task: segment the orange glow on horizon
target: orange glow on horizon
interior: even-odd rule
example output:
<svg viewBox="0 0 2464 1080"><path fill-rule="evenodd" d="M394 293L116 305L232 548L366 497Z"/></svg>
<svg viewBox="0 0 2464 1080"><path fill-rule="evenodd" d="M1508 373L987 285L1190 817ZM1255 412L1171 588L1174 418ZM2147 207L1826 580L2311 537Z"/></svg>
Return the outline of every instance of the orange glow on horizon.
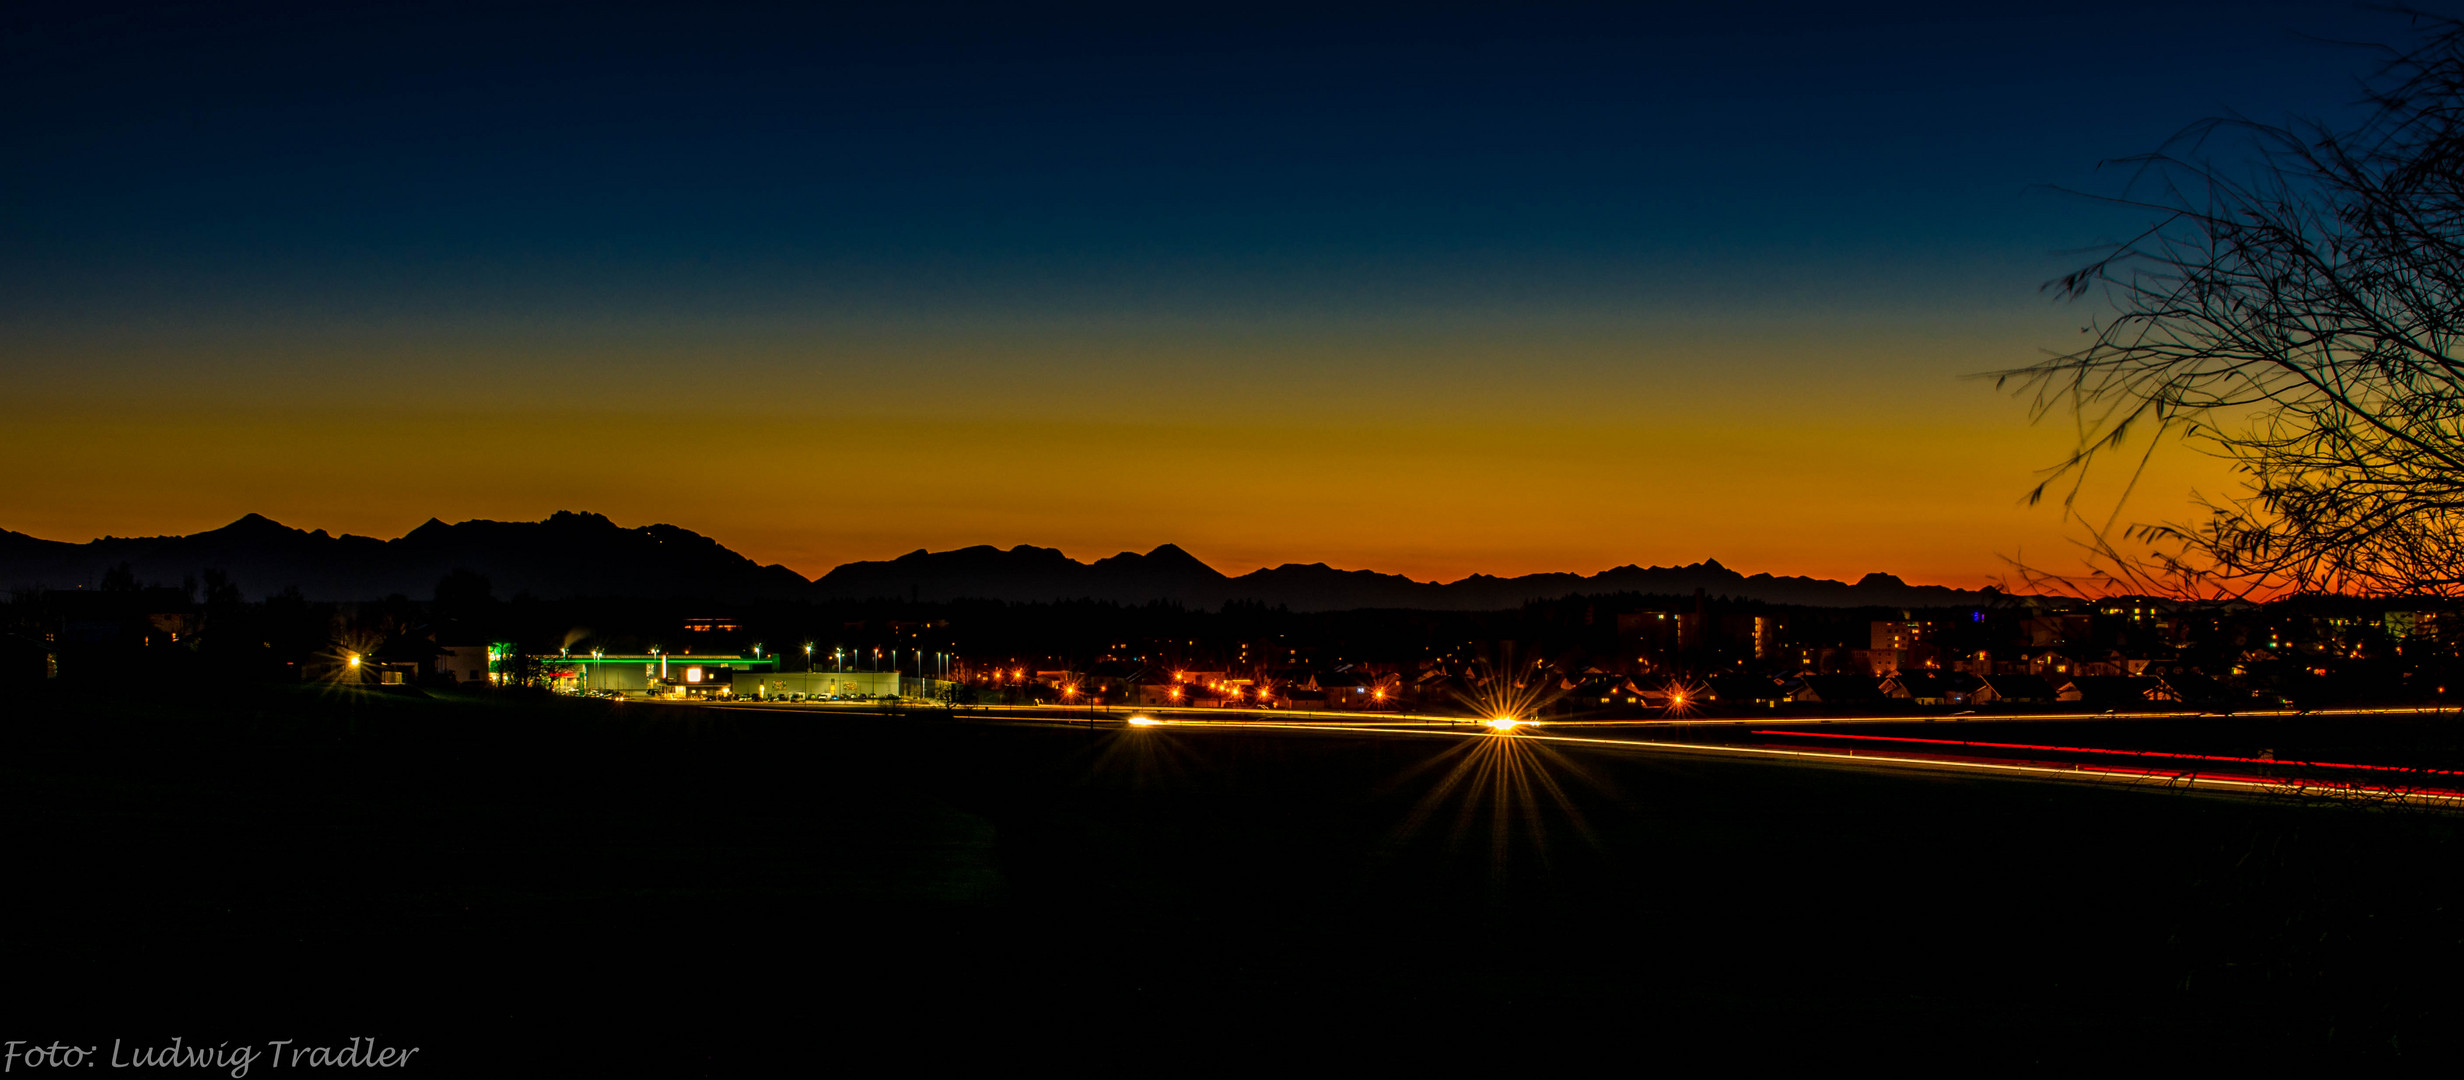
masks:
<svg viewBox="0 0 2464 1080"><path fill-rule="evenodd" d="M1311 362L1284 373L1296 405L1246 423L1186 419L1170 407L1207 376L1177 374L1098 393L1051 394L1004 376L959 381L947 406L929 414L836 411L828 384L736 360L758 397L673 411L621 395L564 391L592 357L530 362L474 345L438 371L509 369L503 400L534 384L543 406L491 406L417 387L373 412L340 388L270 375L226 388L162 379L166 408L102 400L79 379L108 357L58 354L0 435L0 452L35 465L17 476L0 527L58 540L203 532L255 511L297 528L394 538L428 519L540 520L556 510L595 510L627 526L666 522L704 534L751 559L815 577L842 563L983 544L1052 546L1083 562L1172 542L1229 576L1291 562L1400 574L1421 581L1718 561L1736 571L1852 580L1879 570L1915 583L1977 588L2008 575L2007 555L2065 560L2071 533L2058 507L2022 504L2039 470L2067 453L2066 430L2029 425L2023 405L1956 378L2001 357L2032 358L2039 334L1934 343L1923 364L1884 378L1877 369L1841 374L1788 359L1833 350L1889 358L1901 349L1807 331L1757 352L1752 342L1698 341L1699 353L1636 362L1630 343L1564 342L1558 368L1535 368L1435 340L1423 344L1453 375L1375 374L1376 408L1333 410L1360 395L1306 392L1331 373L1376 360L1378 345L1307 346ZM2224 465L2186 453L2157 461L2137 490L2147 518L2183 517L2189 490L2232 491ZM1624 406L1646 393L1672 404L1669 416L1637 421ZM1013 482L966 485L964 496L934 494L989 469ZM1197 357L1189 343L1158 342L1155 355ZM1717 357L1755 375L1718 375L1703 358ZM1062 493L1024 477L1070 477Z"/></svg>

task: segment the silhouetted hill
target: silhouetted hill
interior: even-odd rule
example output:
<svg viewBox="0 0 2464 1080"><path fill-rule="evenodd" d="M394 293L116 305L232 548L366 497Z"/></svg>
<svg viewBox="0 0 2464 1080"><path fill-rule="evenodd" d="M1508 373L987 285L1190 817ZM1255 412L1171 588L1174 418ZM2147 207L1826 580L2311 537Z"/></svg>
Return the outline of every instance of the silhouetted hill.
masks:
<svg viewBox="0 0 2464 1080"><path fill-rule="evenodd" d="M92 588L110 567L126 562L140 582L177 583L212 569L223 571L250 598L262 597L295 586L311 599L371 599L395 593L425 599L448 572L465 567L488 577L496 596L675 596L746 599L801 595L810 583L782 566L760 566L705 536L667 524L626 529L597 514L560 512L541 522L470 521L451 525L432 519L397 540L297 530L252 513L222 528L187 536L104 538L79 545L43 540L11 532L0 535L0 583L11 587Z"/></svg>
<svg viewBox="0 0 2464 1080"><path fill-rule="evenodd" d="M1853 585L1829 579L1740 574L1713 561L1678 567L1624 566L1592 575L1553 573L1504 578L1480 574L1443 584L1367 570L1338 570L1322 563L1287 564L1234 577L1218 572L1171 544L1142 555L1126 552L1083 565L1052 549L1021 546L1004 551L988 545L937 553L919 550L895 560L848 563L819 578L816 590L825 596L859 599L885 597L938 601L973 598L1028 602L1081 599L1136 603L1163 600L1210 608L1229 600L1255 601L1300 610L1395 608L1476 610L1510 608L1529 600L1583 593L1704 594L1817 606L1938 606L1985 602L2000 594L1932 586L1913 586L1890 574L1869 574Z"/></svg>
<svg viewBox="0 0 2464 1080"><path fill-rule="evenodd" d="M979 546L841 565L814 583L779 565L761 566L700 534L666 524L624 528L597 514L560 512L541 522L468 521L453 525L432 519L395 540L293 529L253 513L219 529L188 536L102 539L75 545L0 530L0 587L93 588L110 567L126 561L140 582L176 583L216 568L253 598L294 586L314 599L371 599L395 593L425 599L443 576L460 567L487 575L497 596L695 597L723 601L889 598L938 601L972 598L1024 602L1087 599L1136 604L1159 600L1211 608L1237 599L1312 611L1376 608L1479 610L1515 607L1529 600L1583 593L1705 594L1801 605L1915 607L1983 602L1999 594L1909 584L1889 574L1869 574L1853 584L1824 579L1741 574L1712 561L1677 567L1622 566L1595 574L1474 575L1451 583L1424 582L1393 574L1332 568L1323 563L1289 564L1228 577L1173 544L1081 563L1052 548Z"/></svg>

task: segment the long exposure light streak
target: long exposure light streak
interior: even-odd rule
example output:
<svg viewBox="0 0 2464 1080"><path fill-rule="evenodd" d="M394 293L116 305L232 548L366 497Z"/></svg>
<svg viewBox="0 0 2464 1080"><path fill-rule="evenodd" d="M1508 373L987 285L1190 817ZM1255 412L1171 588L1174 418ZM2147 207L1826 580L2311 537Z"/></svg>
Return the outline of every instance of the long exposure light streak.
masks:
<svg viewBox="0 0 2464 1080"><path fill-rule="evenodd" d="M2132 768L2098 763L2061 766L1815 750L1804 748L1724 745L1549 733L1563 722L1519 723L1508 737L1461 716L1382 717L1366 722L1356 714L1325 714L1329 720L1313 721L1276 713L1222 710L1186 710L1204 716L1168 721L1175 730L1270 730L1360 735L1471 738L1499 742L1531 741L1607 749L1832 763L1855 766L1961 771L2010 777L2119 782L2175 789L2197 786L2283 793L2329 792L2464 807L2464 791L2417 788L2335 784L2275 778ZM1076 726L1084 722L1037 716L1028 707L990 708L970 706L969 711L992 717L1009 712L1017 721ZM2453 715L2454 709L2368 709L2364 710L2315 710L2305 715ZM1876 723L1921 721L1923 717L1899 716L1814 719ZM2024 717L1976 717L1980 720L2035 719L2098 719L2097 715L2047 714ZM731 708L798 709L810 706L727 705ZM2235 713L2252 719L2304 713ZM1738 724L1775 722L1766 717L1734 720ZM2201 714L2162 713L2149 715L2180 719ZM836 708L829 711L865 713L863 708Z"/></svg>
<svg viewBox="0 0 2464 1080"><path fill-rule="evenodd" d="M1843 715L1782 715L1601 718L1571 718L1517 717L1518 726L1537 728L1620 728L1745 726L1946 723L1990 723L2036 721L2090 721L2144 719L2279 719L2299 717L2370 716L2461 716L2464 710L2454 706L2247 710L2227 712L2170 711L1925 714L1921 713ZM1159 706L1139 708L1145 715L1177 717L1175 723L1240 723L1244 717L1270 717L1280 721L1324 720L1349 725L1422 726L1456 728L1484 722L1485 718L1460 715L1324 710ZM866 702L763 703L763 707L794 710L868 711L873 707ZM964 706L964 712L986 714L1011 713L1030 714L1049 705L980 703Z"/></svg>
<svg viewBox="0 0 2464 1080"><path fill-rule="evenodd" d="M1757 730L1750 734L1805 738L1817 738L2069 753L2080 753L2168 759L2414 773L2425 775L2464 775L2464 771L2420 768L2400 766L2314 761L2084 747L1847 734L1843 733Z"/></svg>
<svg viewBox="0 0 2464 1080"><path fill-rule="evenodd" d="M1783 747L1748 747L1550 734L1524 730L1503 741L1530 741L1623 750L1645 750L1686 754L1798 760L1868 767L1900 767L1924 770L1972 771L1989 775L2086 781L2120 781L2143 787L2178 788L2202 786L2282 793L2327 792L2381 796L2397 800L2464 807L2464 791L2303 783L2267 778L2137 769L2111 765L2057 766L1834 752ZM1396 736L1481 738L1463 731L1257 721L1202 725L1227 730L1278 730Z"/></svg>
<svg viewBox="0 0 2464 1080"><path fill-rule="evenodd" d="M2312 716L2464 716L2464 706L2397 706L2306 709L2285 708L2220 711L2173 710L2169 711L2084 711L2023 713L1969 712L1948 714L1913 712L1895 714L1835 715L1773 715L1689 718L1680 720L1642 717L1626 718L1554 719L1537 722L1553 727L1587 726L1617 727L1781 724L2055 721L2216 718L2278 718Z"/></svg>

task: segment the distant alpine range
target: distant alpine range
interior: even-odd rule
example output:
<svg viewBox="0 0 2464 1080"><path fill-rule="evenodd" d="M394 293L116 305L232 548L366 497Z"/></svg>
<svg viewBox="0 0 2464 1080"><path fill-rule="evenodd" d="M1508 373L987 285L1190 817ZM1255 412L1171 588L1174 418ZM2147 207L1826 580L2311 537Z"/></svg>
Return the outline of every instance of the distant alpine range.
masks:
<svg viewBox="0 0 2464 1080"><path fill-rule="evenodd" d="M1332 568L1322 563L1289 564L1228 577L1172 544L1081 563L1052 548L980 546L841 565L814 581L779 565L762 566L703 535L668 524L625 528L596 513L559 512L540 522L429 521L395 540L294 529L253 513L216 530L190 535L59 542L0 529L0 587L45 589L96 588L111 569L126 563L137 582L175 584L218 570L252 600L294 588L314 600L369 600L396 594L424 599L455 569L485 574L499 597L664 597L749 602L844 599L1165 602L1212 608L1234 600L1307 611L1362 609L1491 610L1574 594L1710 595L1796 605L1915 607L1988 603L2001 593L1909 584L1890 574L1872 573L1855 582L1739 573L1712 561L1677 567L1623 566L1593 574L1475 575L1447 583L1416 581L1400 575Z"/></svg>

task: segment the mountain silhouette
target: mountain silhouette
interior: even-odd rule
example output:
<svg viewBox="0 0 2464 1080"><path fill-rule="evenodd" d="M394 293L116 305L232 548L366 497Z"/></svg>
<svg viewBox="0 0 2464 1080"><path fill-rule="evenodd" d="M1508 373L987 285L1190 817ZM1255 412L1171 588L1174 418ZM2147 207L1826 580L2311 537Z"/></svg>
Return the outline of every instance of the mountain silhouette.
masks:
<svg viewBox="0 0 2464 1080"><path fill-rule="evenodd" d="M1311 611L1377 608L1480 610L1511 608L1530 600L1585 593L1704 594L1815 606L1945 606L1989 602L2000 593L1911 585L1889 574L1869 574L1854 585L1827 579L1740 574L1712 560L1679 567L1623 566L1596 574L1546 573L1507 578L1476 574L1451 583L1421 582L1398 574L1332 568L1323 563L1286 564L1237 576L1226 576L1169 543L1142 555L1126 551L1085 565L1053 549L1022 546L1006 550L985 546L935 553L919 550L894 560L848 563L817 580L819 595L847 599L888 598L941 601L969 598L1027 602L1081 599L1130 603L1169 601L1207 608L1238 599Z"/></svg>
<svg viewBox="0 0 2464 1080"><path fill-rule="evenodd" d="M1741 574L1712 560L1675 567L1620 566L1594 574L1473 575L1450 583L1424 582L1395 574L1292 563L1229 577L1171 543L1082 563L1053 548L977 546L845 564L811 582L781 565L762 566L701 534L667 524L625 528L596 513L560 512L538 522L467 521L452 525L433 518L395 540L294 529L253 513L220 528L187 536L103 538L77 545L0 530L0 587L66 589L95 587L110 568L126 562L140 582L176 583L219 569L250 598L296 588L313 600L360 600L398 594L425 599L448 572L466 568L487 576L497 596L691 598L736 602L844 599L1166 602L1209 608L1238 600L1315 611L1368 608L1494 610L1534 600L1584 593L1703 594L1811 606L1945 606L1989 602L2001 594L1908 584L1890 573L1869 573L1853 584L1827 579Z"/></svg>
<svg viewBox="0 0 2464 1080"><path fill-rule="evenodd" d="M220 569L247 597L258 598L294 587L313 600L360 600L397 594L426 599L446 574L463 567L487 576L497 596L693 597L726 600L801 597L810 586L806 579L781 566L763 567L698 533L666 524L625 529L596 513L559 512L540 522L469 521L450 525L433 518L395 540L294 529L253 513L221 528L187 536L104 538L80 545L0 531L0 583L11 587L92 588L110 567L127 562L139 581L174 583Z"/></svg>

